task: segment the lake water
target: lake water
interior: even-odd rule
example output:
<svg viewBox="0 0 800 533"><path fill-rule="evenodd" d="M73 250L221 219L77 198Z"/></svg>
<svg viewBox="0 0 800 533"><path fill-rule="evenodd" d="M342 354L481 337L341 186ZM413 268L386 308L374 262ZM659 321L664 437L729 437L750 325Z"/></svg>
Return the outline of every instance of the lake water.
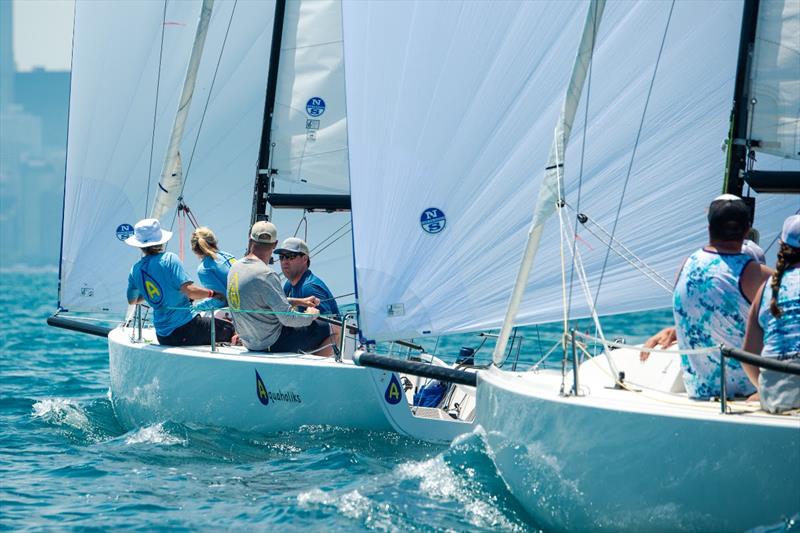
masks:
<svg viewBox="0 0 800 533"><path fill-rule="evenodd" d="M234 432L217 427L189 427L168 421L127 431L117 421L108 397L108 354L105 340L46 326L45 319L54 311L57 297L57 273L51 270L33 272L0 270L0 301L4 315L0 339L2 381L0 387L0 529L59 530L113 529L230 530L386 530L527 531L539 529L515 501L498 476L478 436L470 435L445 448L392 435L325 427L309 427L268 437ZM605 328L609 338L626 331L629 342L639 341L669 321L669 311L608 318ZM523 369L549 348L558 330L558 325L522 329L518 335L525 337L518 364ZM478 347L482 339L472 334L453 338L424 340L425 345L452 362L460 346ZM490 338L478 353L478 363L488 361L492 343ZM515 349L507 365L513 364Z"/></svg>

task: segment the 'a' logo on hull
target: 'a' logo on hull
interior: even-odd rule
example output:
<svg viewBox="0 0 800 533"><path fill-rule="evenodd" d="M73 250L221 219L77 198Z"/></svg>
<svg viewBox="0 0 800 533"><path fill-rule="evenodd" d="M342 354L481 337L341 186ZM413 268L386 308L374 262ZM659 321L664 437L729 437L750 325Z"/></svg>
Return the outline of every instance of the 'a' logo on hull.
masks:
<svg viewBox="0 0 800 533"><path fill-rule="evenodd" d="M257 395L259 400L263 405L268 405L269 401L268 393L262 379L257 370L255 370Z"/></svg>
<svg viewBox="0 0 800 533"><path fill-rule="evenodd" d="M390 381L385 392L385 400L390 404L394 405L400 402L402 398L402 388L396 374L393 373Z"/></svg>

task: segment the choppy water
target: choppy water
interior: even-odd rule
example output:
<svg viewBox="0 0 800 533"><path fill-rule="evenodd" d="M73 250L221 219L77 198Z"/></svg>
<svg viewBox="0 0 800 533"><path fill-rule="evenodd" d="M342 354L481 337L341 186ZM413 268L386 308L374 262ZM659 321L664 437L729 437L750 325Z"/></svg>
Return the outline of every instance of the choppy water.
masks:
<svg viewBox="0 0 800 533"><path fill-rule="evenodd" d="M243 530L247 529L410 530L530 531L538 529L505 488L477 436L470 435L445 448L391 435L324 427L309 427L269 437L238 433L215 427L189 427L168 421L127 431L116 420L108 395L107 350L105 340L48 327L44 320L55 308L57 283L55 271L26 272L0 271L0 305L4 313L0 338L2 373L0 391L0 529L61 530L108 529ZM662 311L636 317L621 317L608 321L608 336L624 329L640 338L660 327L670 316ZM527 329L519 366L537 359L556 328ZM476 346L481 340L473 335L426 342L451 361L460 345ZM478 358L488 359L490 346L485 346Z"/></svg>

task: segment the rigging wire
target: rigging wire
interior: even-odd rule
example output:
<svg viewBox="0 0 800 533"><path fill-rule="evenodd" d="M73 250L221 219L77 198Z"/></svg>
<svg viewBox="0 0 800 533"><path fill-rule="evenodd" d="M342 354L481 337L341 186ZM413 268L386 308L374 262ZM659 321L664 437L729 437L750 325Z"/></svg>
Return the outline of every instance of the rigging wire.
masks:
<svg viewBox="0 0 800 533"><path fill-rule="evenodd" d="M578 178L578 183L576 212L580 213L583 174L584 170L586 140L587 138L589 105L591 90L593 68L594 52L598 25L597 14L595 10L593 20L594 29L592 36L590 60L588 68L586 98L584 109L584 121L582 135L582 141L580 153L580 160ZM573 263L570 269L569 288L569 292L567 300L567 319L570 315L575 267ZM575 247L577 244L577 225L576 230L575 237L572 244L573 248L572 252L573 258L575 254Z"/></svg>
<svg viewBox="0 0 800 533"><path fill-rule="evenodd" d="M221 62L222 57L225 50L227 41L238 0L234 0L225 34L221 45L214 72L208 91L206 99L197 129L197 133L195 137L186 170L182 182L179 198L183 197L185 189L189 176L194 156L207 111L213 91ZM175 221L178 211L176 208L170 228L174 226Z"/></svg>
<svg viewBox="0 0 800 533"><path fill-rule="evenodd" d="M628 167L623 185L622 191L615 216L611 234L612 241L613 240L617 227L632 169L640 139L654 84L660 63L667 35L674 9L675 0L672 0L669 12L664 30L645 102ZM604 278L611 249L607 247L594 299L594 305L596 306Z"/></svg>
<svg viewBox="0 0 800 533"><path fill-rule="evenodd" d="M148 176L145 200L145 208L144 217L148 216L151 180L152 180L152 164L154 151L156 124L160 87L161 71L163 59L163 53L166 19L167 0L164 0L164 7L162 17L161 37L159 55L159 59L156 84L156 92L154 105L149 159L148 166Z"/></svg>

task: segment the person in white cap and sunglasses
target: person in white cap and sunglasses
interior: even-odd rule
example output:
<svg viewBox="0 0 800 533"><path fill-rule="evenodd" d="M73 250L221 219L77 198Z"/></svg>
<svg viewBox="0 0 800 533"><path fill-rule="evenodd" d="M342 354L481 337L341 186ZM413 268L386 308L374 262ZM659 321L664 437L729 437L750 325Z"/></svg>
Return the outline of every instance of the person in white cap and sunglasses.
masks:
<svg viewBox="0 0 800 533"><path fill-rule="evenodd" d="M286 299L277 274L269 265L272 254L277 244L277 229L271 222L259 221L254 224L251 229L247 255L232 265L228 273L227 286L228 303L233 312L233 319L236 332L243 345L249 350L292 353L303 352L327 356L333 354L330 326L316 319L319 315L319 299L314 297ZM294 312L292 305L305 306L305 312Z"/></svg>
<svg viewBox="0 0 800 533"><path fill-rule="evenodd" d="M666 328L646 341L644 346L650 348L658 346L667 347L677 340L679 347L685 349L711 348L720 344L737 347L742 345L748 313L759 287L772 271L742 251L743 243L751 228L751 217L749 209L743 200L736 195L724 194L712 200L708 210L708 244L691 254L680 269L673 293L673 312L675 327ZM720 353L681 355L684 384L689 397L695 399L708 399L720 396ZM752 395L756 390L739 362L731 358L726 358L726 390L729 397L743 397ZM641 358L645 360L648 354L643 352Z"/></svg>
<svg viewBox="0 0 800 533"><path fill-rule="evenodd" d="M147 303L153 310L153 321L159 343L163 345L177 346L210 344L210 318L200 316L198 312L190 309L191 301L215 296L214 291L194 284L176 254L164 252L164 245L172 236L172 232L162 229L157 219L143 219L135 225L133 235L125 240L126 244L141 249L144 256L131 268L128 280L127 297L129 304ZM233 334L232 323L223 320L215 319L216 335L217 342L229 342Z"/></svg>
<svg viewBox="0 0 800 533"><path fill-rule="evenodd" d="M800 215L795 214L787 218L783 225L775 272L759 289L750 311L743 347L744 351L782 360L800 360ZM760 401L763 409L774 413L800 408L800 377L744 364L749 377L758 388Z"/></svg>

